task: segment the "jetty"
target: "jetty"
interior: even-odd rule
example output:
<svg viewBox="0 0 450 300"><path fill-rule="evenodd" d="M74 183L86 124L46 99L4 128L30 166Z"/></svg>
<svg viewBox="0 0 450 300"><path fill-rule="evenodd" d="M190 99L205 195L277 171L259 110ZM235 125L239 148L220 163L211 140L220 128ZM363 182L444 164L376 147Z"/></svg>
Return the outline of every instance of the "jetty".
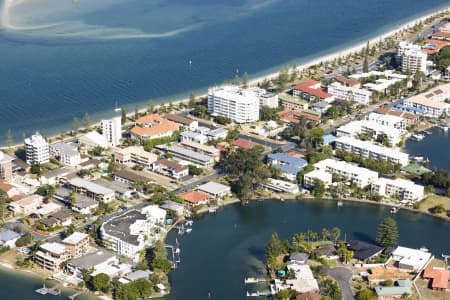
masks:
<svg viewBox="0 0 450 300"><path fill-rule="evenodd" d="M245 284L250 284L264 282L268 281L264 278L259 278L251 277L247 277L249 278L245 278L244 281Z"/></svg>
<svg viewBox="0 0 450 300"><path fill-rule="evenodd" d="M82 292L78 292L68 297L70 300L74 300L74 299L84 293Z"/></svg>
<svg viewBox="0 0 450 300"><path fill-rule="evenodd" d="M60 286L51 287L53 288L47 288L44 283L43 286L43 287L36 290L34 291L37 293L43 295L48 295L46 294L57 296L61 294L61 292L59 288L58 287Z"/></svg>
<svg viewBox="0 0 450 300"><path fill-rule="evenodd" d="M251 292L247 291L246 296L249 297L256 297L267 296L271 295L271 292L269 291L261 291Z"/></svg>

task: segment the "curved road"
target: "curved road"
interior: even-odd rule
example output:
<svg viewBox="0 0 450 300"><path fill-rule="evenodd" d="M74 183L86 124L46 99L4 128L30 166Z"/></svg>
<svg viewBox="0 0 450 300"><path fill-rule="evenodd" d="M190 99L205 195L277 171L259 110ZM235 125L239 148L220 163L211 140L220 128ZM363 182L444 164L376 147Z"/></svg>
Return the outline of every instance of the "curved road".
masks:
<svg viewBox="0 0 450 300"><path fill-rule="evenodd" d="M337 267L327 271L327 274L336 280L342 291L343 299L346 300L354 300L355 298L353 295L351 288L350 282L352 277L352 273L349 269L342 267Z"/></svg>

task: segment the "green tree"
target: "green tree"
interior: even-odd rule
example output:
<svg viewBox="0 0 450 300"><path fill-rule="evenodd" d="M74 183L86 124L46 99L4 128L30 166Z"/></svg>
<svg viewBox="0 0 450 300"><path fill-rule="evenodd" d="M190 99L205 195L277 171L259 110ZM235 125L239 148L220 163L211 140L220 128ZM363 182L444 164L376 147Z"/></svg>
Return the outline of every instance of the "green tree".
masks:
<svg viewBox="0 0 450 300"><path fill-rule="evenodd" d="M40 164L34 164L31 166L31 170L30 171L32 174L41 175L41 170L42 172Z"/></svg>
<svg viewBox="0 0 450 300"><path fill-rule="evenodd" d="M316 179L314 183L314 187L312 189L312 193L313 195L316 200L321 200L323 196L325 193L325 186L324 182L318 179Z"/></svg>
<svg viewBox="0 0 450 300"><path fill-rule="evenodd" d="M89 114L86 112L83 117L83 125L86 130L89 130L91 123Z"/></svg>
<svg viewBox="0 0 450 300"><path fill-rule="evenodd" d="M135 106L134 115L134 120L137 120L139 117L139 110L137 105Z"/></svg>
<svg viewBox="0 0 450 300"><path fill-rule="evenodd" d="M232 129L228 131L226 139L228 141L232 141L238 138L239 138L240 134L240 131L239 130L235 128L236 129Z"/></svg>
<svg viewBox="0 0 450 300"><path fill-rule="evenodd" d="M375 300L376 298L374 293L371 289L367 288L363 288L365 289L361 289L358 293L358 299L361 300Z"/></svg>
<svg viewBox="0 0 450 300"><path fill-rule="evenodd" d="M283 300L290 300L292 295L290 290L286 289L282 289L284 290L280 290L275 296L276 299Z"/></svg>
<svg viewBox="0 0 450 300"><path fill-rule="evenodd" d="M91 277L91 285L94 291L103 291L101 292L106 293L109 291L110 287L110 279L108 275L103 273L100 273L93 277Z"/></svg>
<svg viewBox="0 0 450 300"><path fill-rule="evenodd" d="M282 254L283 252L283 246L281 241L279 238L277 233L273 233L266 247L266 257L268 258L273 257L271 258L276 257Z"/></svg>
<svg viewBox="0 0 450 300"><path fill-rule="evenodd" d="M249 76L247 72L244 72L242 79L242 84L243 88L248 88Z"/></svg>
<svg viewBox="0 0 450 300"><path fill-rule="evenodd" d="M52 198L56 191L55 187L51 185L41 185L36 191L37 194L43 196L43 197Z"/></svg>
<svg viewBox="0 0 450 300"><path fill-rule="evenodd" d="M432 213L436 214L440 214L446 212L445 206L443 204L439 204L431 208Z"/></svg>
<svg viewBox="0 0 450 300"><path fill-rule="evenodd" d="M78 118L76 117L73 118L72 127L72 132L73 136L76 132L78 132L80 126L80 122Z"/></svg>
<svg viewBox="0 0 450 300"><path fill-rule="evenodd" d="M378 228L377 236L376 240L379 245L386 248L391 246L395 246L397 244L398 238L398 231L396 222L393 218L389 217L388 217L384 219L383 219Z"/></svg>
<svg viewBox="0 0 450 300"><path fill-rule="evenodd" d="M233 82L233 85L239 86L240 84L240 78L238 73L235 74L232 84Z"/></svg>
<svg viewBox="0 0 450 300"><path fill-rule="evenodd" d="M159 270L167 274L170 270L171 268L171 264L169 260L167 258L167 251L163 242L159 240L153 244L152 248L148 249L146 257L152 270Z"/></svg>
<svg viewBox="0 0 450 300"><path fill-rule="evenodd" d="M194 108L196 105L196 99L195 95L191 93L189 96L189 100L188 105L190 108Z"/></svg>
<svg viewBox="0 0 450 300"><path fill-rule="evenodd" d="M124 124L127 122L127 117L126 113L127 115L125 108L122 108L121 111L121 123Z"/></svg>
<svg viewBox="0 0 450 300"><path fill-rule="evenodd" d="M153 101L151 100L150 100L147 105L148 109L147 108L148 113L152 114L154 111L155 105Z"/></svg>

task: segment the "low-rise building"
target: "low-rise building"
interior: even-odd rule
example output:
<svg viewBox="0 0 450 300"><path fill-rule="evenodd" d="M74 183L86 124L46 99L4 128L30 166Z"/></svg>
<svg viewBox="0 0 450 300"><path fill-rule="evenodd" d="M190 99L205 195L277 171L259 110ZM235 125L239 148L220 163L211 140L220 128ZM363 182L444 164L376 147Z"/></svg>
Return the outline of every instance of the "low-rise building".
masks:
<svg viewBox="0 0 450 300"><path fill-rule="evenodd" d="M293 88L292 92L294 96L297 96L308 101L314 102L322 100L329 102L332 102L334 99L334 95L330 93L325 91L321 86L321 82L313 80L309 80L296 84Z"/></svg>
<svg viewBox="0 0 450 300"><path fill-rule="evenodd" d="M276 192L295 194L299 193L299 188L297 184L293 184L293 183L281 180L270 178L262 185L265 187Z"/></svg>
<svg viewBox="0 0 450 300"><path fill-rule="evenodd" d="M408 297L412 295L412 285L410 280L408 279L400 279L395 282L393 286L377 286L374 288L375 292L377 295L379 300L387 300L396 299L396 298L400 299L406 296Z"/></svg>
<svg viewBox="0 0 450 300"><path fill-rule="evenodd" d="M209 129L204 133L203 133L204 135L205 133L209 140L219 140L224 139L226 138L228 134L228 130L224 128L217 128L215 129L209 130Z"/></svg>
<svg viewBox="0 0 450 300"><path fill-rule="evenodd" d="M73 259L68 263L67 268L68 272L82 279L83 275L83 271L88 270L93 270L94 273L105 268L106 267L119 264L119 260L116 255L112 252L102 249L95 252L89 253L75 259Z"/></svg>
<svg viewBox="0 0 450 300"><path fill-rule="evenodd" d="M110 189L89 181L83 179L78 177L76 177L68 181L67 186L74 191L81 194L106 203L111 201L115 199L115 192Z"/></svg>
<svg viewBox="0 0 450 300"><path fill-rule="evenodd" d="M413 202L421 200L424 198L424 187L416 184L412 181L403 179L396 179L380 178L372 183L372 192L376 193L382 196L397 197L401 199L401 200Z"/></svg>
<svg viewBox="0 0 450 300"><path fill-rule="evenodd" d="M360 188L363 188L378 180L378 173L365 168L359 167L350 163L342 161L338 161L331 159L327 159L320 161L313 165L316 169L340 176L344 180L350 180L354 184Z"/></svg>
<svg viewBox="0 0 450 300"><path fill-rule="evenodd" d="M19 239L21 235L14 231L10 230L7 229L0 232L0 249L5 248L3 247L8 247L11 249L15 248L16 246L15 244L18 239Z"/></svg>
<svg viewBox="0 0 450 300"><path fill-rule="evenodd" d="M336 76L333 80L339 83L344 86L352 88L360 88L360 81L354 78L348 78L344 76L340 75L338 76Z"/></svg>
<svg viewBox="0 0 450 300"><path fill-rule="evenodd" d="M373 244L366 242L358 240L351 240L347 242L347 248L352 251L354 252L354 258L360 261L367 262L368 262L380 254L383 250L383 248Z"/></svg>
<svg viewBox="0 0 450 300"><path fill-rule="evenodd" d="M398 246L392 253L392 260L398 262L398 268L403 269L410 271L417 272L421 272L426 265L428 264L429 260L433 258L432 254L421 250Z"/></svg>
<svg viewBox="0 0 450 300"><path fill-rule="evenodd" d="M276 278L273 284L271 284L271 290L278 292L281 290L286 289L294 290L300 293L313 292L318 292L319 288L317 280L315 279L310 267L308 265L300 264L288 264L287 266L288 270L295 273L295 279L289 279L282 281Z"/></svg>
<svg viewBox="0 0 450 300"><path fill-rule="evenodd" d="M151 178L144 176L138 174L134 172L125 170L120 170L114 173L114 180L120 182L130 185L137 182L141 182L145 184L147 184L153 182ZM151 169L154 162L150 165L149 169L150 168ZM107 187L111 189L113 188Z"/></svg>
<svg viewBox="0 0 450 300"><path fill-rule="evenodd" d="M209 182L204 184L197 187L196 190L203 192L209 195L213 198L217 199L219 198L223 198L226 196L231 194L231 190L230 187L222 184L211 181Z"/></svg>
<svg viewBox="0 0 450 300"><path fill-rule="evenodd" d="M80 162L81 164L81 157L78 151L77 147L67 143L61 142L60 142L50 145L50 154L58 160L63 164L69 166L77 166Z"/></svg>
<svg viewBox="0 0 450 300"><path fill-rule="evenodd" d="M303 100L296 96L292 96L287 94L281 94L280 93L279 98L280 105L286 109L288 109L294 111L303 111L308 109L309 108L309 104L307 101Z"/></svg>
<svg viewBox="0 0 450 300"><path fill-rule="evenodd" d="M317 182L318 181L323 182L325 186L329 186L332 182L332 175L331 173L320 170L314 170L303 175L303 185L307 188L311 188L315 186Z"/></svg>
<svg viewBox="0 0 450 300"><path fill-rule="evenodd" d="M214 161L219 161L220 157L220 150L212 146L204 145L199 143L187 141L183 142L182 141L182 146L187 149L192 150L198 153L213 157Z"/></svg>
<svg viewBox="0 0 450 300"><path fill-rule="evenodd" d="M62 243L52 242L48 242L41 245L38 250L35 254L33 258L34 262L42 268L47 270L51 272L56 272L60 271L61 266L63 262L67 261L72 258L70 253L67 249Z"/></svg>
<svg viewBox="0 0 450 300"><path fill-rule="evenodd" d="M336 136L345 136L357 138L361 135L365 135L367 138L376 140L380 141L384 139L388 141L389 145L393 146L397 144L401 141L403 132L399 129L377 123L378 122L365 120L363 121L352 121L336 129Z"/></svg>
<svg viewBox="0 0 450 300"><path fill-rule="evenodd" d="M99 203L95 200L89 197L74 193L71 195L73 195L75 202L71 204L71 209L76 212L83 214L91 214L97 210ZM54 196L53 197L58 200L68 204L70 203L71 192L69 189L58 187Z"/></svg>
<svg viewBox="0 0 450 300"><path fill-rule="evenodd" d="M381 107L376 110L376 113L392 116L401 117L405 122L406 127L412 126L418 124L420 121L420 116L415 114L409 113L405 111L397 110L389 108Z"/></svg>
<svg viewBox="0 0 450 300"><path fill-rule="evenodd" d="M380 125L398 129L398 130L405 131L407 126L406 120L402 117L393 115L376 113L377 112L372 112L365 116L367 121L375 122Z"/></svg>
<svg viewBox="0 0 450 300"><path fill-rule="evenodd" d="M260 107L265 106L272 108L276 108L279 106L279 102L278 95L273 93L257 87L253 87L248 89L254 91L259 100L259 103Z"/></svg>
<svg viewBox="0 0 450 300"><path fill-rule="evenodd" d="M40 206L33 214L41 218L49 217L51 215L61 210L62 208L62 206L58 204L53 202L48 202L50 203L45 203L40 205Z"/></svg>
<svg viewBox="0 0 450 300"><path fill-rule="evenodd" d="M104 148L108 148L109 144L104 136L96 131L92 131L83 135L78 138L78 142L81 148L89 150L98 147Z"/></svg>
<svg viewBox="0 0 450 300"><path fill-rule="evenodd" d="M189 170L188 166L182 165L179 164L173 161L171 161L167 159L160 159L153 163L152 164L151 169L155 172L171 177L171 178L180 179L184 177L189 175Z"/></svg>
<svg viewBox="0 0 450 300"><path fill-rule="evenodd" d="M395 164L399 164L402 166L408 165L409 161L409 157L408 154L389 148L376 145L366 141L362 141L351 137L342 136L337 138L335 142L336 148L338 150L350 152L365 158L377 160L385 160Z"/></svg>
<svg viewBox="0 0 450 300"><path fill-rule="evenodd" d="M39 206L41 206L43 202L43 197L39 195L31 195L17 201L11 202L8 207L15 215L21 215L28 216L37 211Z"/></svg>
<svg viewBox="0 0 450 300"><path fill-rule="evenodd" d="M77 258L82 256L86 254L88 252L89 248L89 235L84 233L78 232L74 232L74 233L65 238L62 242L66 247L66 249L70 252L70 256L73 258Z"/></svg>
<svg viewBox="0 0 450 300"><path fill-rule="evenodd" d="M170 121L174 122L190 131L195 131L198 127L198 121L188 118L179 115L173 114L165 114L164 117L165 118Z"/></svg>
<svg viewBox="0 0 450 300"><path fill-rule="evenodd" d="M267 156L268 163L281 171L283 177L287 178L287 179L292 181L296 180L297 174L308 164L306 160L288 155L283 153L269 153Z"/></svg>
<svg viewBox="0 0 450 300"><path fill-rule="evenodd" d="M96 183L115 191L116 195L116 198L121 199L131 199L134 194L135 194L136 190L132 186L132 185L125 182L115 180L111 182L108 181L98 180L97 179ZM141 178L141 183L145 183L144 184L152 182L152 180L145 176L141 176L136 178Z"/></svg>
<svg viewBox="0 0 450 300"><path fill-rule="evenodd" d="M187 149L183 147L176 145L168 146L170 145L161 145L155 147L158 149L164 151L173 155L174 158L192 163L192 164L205 167L206 166L211 166L216 162L212 156L207 155Z"/></svg>
<svg viewBox="0 0 450 300"><path fill-rule="evenodd" d="M363 89L350 87L343 85L338 82L332 82L328 87L328 93L333 94L336 99L339 99L352 102L356 102L360 104L369 105L372 93L373 92Z"/></svg>
<svg viewBox="0 0 450 300"><path fill-rule="evenodd" d="M180 134L180 140L182 143L185 142L195 142L200 144L204 144L208 142L208 140L209 140L207 136L202 134L198 132L190 131L185 131Z"/></svg>
<svg viewBox="0 0 450 300"><path fill-rule="evenodd" d="M211 197L210 195L203 192L197 191L189 191L184 193L180 194L180 197L184 199L185 203L192 207L198 206L200 205L204 205L208 204L209 200Z"/></svg>
<svg viewBox="0 0 450 300"><path fill-rule="evenodd" d="M12 178L12 161L15 159L1 151L0 152L0 179L7 181L10 181Z"/></svg>
<svg viewBox="0 0 450 300"><path fill-rule="evenodd" d="M116 163L124 164L129 166L136 165L140 165L149 168L153 162L157 160L157 156L153 153L145 151L142 146L132 146L122 149L117 149L114 154L114 158Z"/></svg>
<svg viewBox="0 0 450 300"><path fill-rule="evenodd" d="M152 115L147 115L136 120L135 125L130 132L132 137L138 139L142 143L146 140L167 137L169 137L173 135L175 131L178 131L180 126L178 124L160 116L159 114L150 114Z"/></svg>
<svg viewBox="0 0 450 300"><path fill-rule="evenodd" d="M0 179L0 190L4 192L8 195L9 198L13 199L21 195L21 192L19 188L15 186L5 182L3 179Z"/></svg>
<svg viewBox="0 0 450 300"><path fill-rule="evenodd" d="M447 270L443 268L433 267L428 267L424 270L423 277L425 279L430 279L431 281L431 288L434 290L438 290L445 291L448 289L450 276L450 270Z"/></svg>

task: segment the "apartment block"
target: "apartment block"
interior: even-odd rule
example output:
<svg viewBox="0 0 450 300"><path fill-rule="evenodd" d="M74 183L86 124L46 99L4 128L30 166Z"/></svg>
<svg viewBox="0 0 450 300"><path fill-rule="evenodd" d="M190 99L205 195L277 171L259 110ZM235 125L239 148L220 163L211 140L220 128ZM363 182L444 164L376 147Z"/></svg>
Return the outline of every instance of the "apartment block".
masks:
<svg viewBox="0 0 450 300"><path fill-rule="evenodd" d="M102 133L102 134L106 140L109 145L110 146L114 147L120 144L120 140L122 136L122 129L121 116L117 116L111 119L106 119L101 121Z"/></svg>
<svg viewBox="0 0 450 300"><path fill-rule="evenodd" d="M24 140L25 145L26 157L26 162L30 165L37 164L41 164L49 162L49 145L45 139L38 133L37 133L28 138Z"/></svg>
<svg viewBox="0 0 450 300"><path fill-rule="evenodd" d="M150 168L152 163L157 160L157 156L153 153L145 151L142 146L132 146L122 149L117 149L114 154L115 162L126 165L130 166L131 165L140 165L145 167Z"/></svg>
<svg viewBox="0 0 450 300"><path fill-rule="evenodd" d="M0 152L0 179L7 181L10 181L12 178L12 161L15 159L1 151Z"/></svg>
<svg viewBox="0 0 450 300"><path fill-rule="evenodd" d="M420 200L424 198L424 187L413 182L409 180L401 179L397 179L379 178L378 180L372 183L372 192L376 193L382 196L397 197L403 200L412 202Z"/></svg>

